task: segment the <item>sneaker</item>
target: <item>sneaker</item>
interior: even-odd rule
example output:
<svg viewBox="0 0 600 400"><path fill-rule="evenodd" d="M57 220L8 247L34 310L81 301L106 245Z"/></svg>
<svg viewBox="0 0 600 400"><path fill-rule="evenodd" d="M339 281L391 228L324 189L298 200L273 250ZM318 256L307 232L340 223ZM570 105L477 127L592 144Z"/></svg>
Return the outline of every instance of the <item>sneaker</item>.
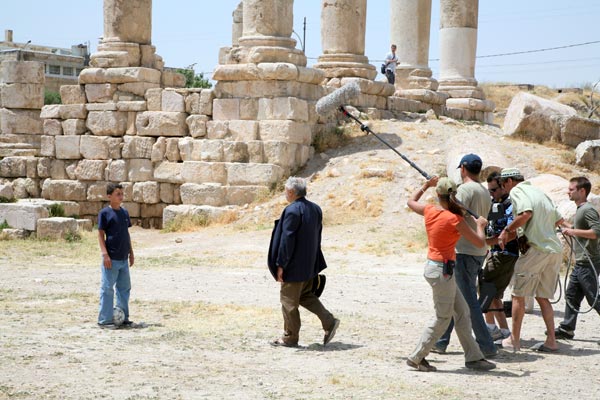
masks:
<svg viewBox="0 0 600 400"><path fill-rule="evenodd" d="M431 352L439 354L446 354L446 348L443 348L436 345L434 345L434 346L431 350Z"/></svg>
<svg viewBox="0 0 600 400"><path fill-rule="evenodd" d="M323 343L325 347L333 338L335 335L337 328L339 327L340 321L339 319L334 319L334 324L332 328L325 332Z"/></svg>
<svg viewBox="0 0 600 400"><path fill-rule="evenodd" d="M433 372L437 371L437 368L429 364L429 363L424 357L419 364L417 364L408 358L406 362L408 366L422 372Z"/></svg>
<svg viewBox="0 0 600 400"><path fill-rule="evenodd" d="M494 325L493 329L488 327L488 331L493 341L497 341L497 340L506 338L503 334L501 330L498 326Z"/></svg>
<svg viewBox="0 0 600 400"><path fill-rule="evenodd" d="M555 329L555 335L556 339L569 339L569 340L574 338L574 331L567 330L559 326L559 327Z"/></svg>
<svg viewBox="0 0 600 400"><path fill-rule="evenodd" d="M124 320L122 324L124 326L128 326L128 327L133 325L134 323L134 322L127 319L128 320Z"/></svg>
<svg viewBox="0 0 600 400"><path fill-rule="evenodd" d="M494 363L490 362L485 359L475 361L465 362L465 366L470 369L477 370L483 370L481 371L491 370L496 368L496 366Z"/></svg>
<svg viewBox="0 0 600 400"><path fill-rule="evenodd" d="M104 324L98 323L98 327L102 329L109 329L113 330L118 328L117 327L114 323L108 323Z"/></svg>

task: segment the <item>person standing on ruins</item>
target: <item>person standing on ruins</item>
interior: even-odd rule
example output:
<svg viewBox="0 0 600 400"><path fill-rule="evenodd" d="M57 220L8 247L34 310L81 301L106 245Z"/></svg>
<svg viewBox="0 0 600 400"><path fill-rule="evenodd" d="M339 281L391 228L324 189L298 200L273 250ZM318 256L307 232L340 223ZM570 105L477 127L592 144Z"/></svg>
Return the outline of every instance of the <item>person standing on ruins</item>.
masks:
<svg viewBox="0 0 600 400"><path fill-rule="evenodd" d="M471 320L469 316L469 308L461 292L457 289L454 266L456 259L455 245L461 237L478 247L485 248L485 227L488 221L481 216L476 220L474 229L466 223L467 218L473 220L471 216L464 217L464 210L456 201L455 195L457 191L455 183L447 177L440 178L434 176L424 184L422 188L414 192L408 201L407 206L418 214L423 216L428 240L428 252L424 272L424 277L432 288L435 316L424 330L417 346L407 359L407 365L422 372L433 372L437 370L425 358L433 348L436 340L447 328L453 317L456 322L456 330L465 354L465 366L470 369L489 370L496 368L495 364L486 360L471 332ZM435 186L439 205L420 203L419 199L429 188Z"/></svg>
<svg viewBox="0 0 600 400"><path fill-rule="evenodd" d="M116 287L116 306L122 310L125 318L122 324L126 326L133 325L129 318L129 310L128 305L131 288L129 268L133 265L135 260L128 228L132 226L128 212L122 205L124 195L122 185L109 182L107 186L107 196L110 204L100 211L98 217L98 231L99 245L102 257L101 273L100 304L99 308L98 325L102 328L116 328L113 319L113 304Z"/></svg>
<svg viewBox="0 0 600 400"><path fill-rule="evenodd" d="M307 185L304 179L297 177L289 177L285 184L285 192L286 200L290 203L283 211L280 218L276 223L271 240L268 258L269 269L276 281L280 283L280 298L284 323L284 331L282 337L278 338L270 343L274 346L298 347L301 323L299 311L300 305L318 316L325 332L323 341L323 345L327 345L333 338L339 325L340 321L327 310L313 291L313 285L320 271L327 267L321 249L322 217L322 210L318 205L306 199Z"/></svg>
<svg viewBox="0 0 600 400"><path fill-rule="evenodd" d="M471 324L478 344L484 355L488 358L494 357L498 351L493 341L483 317L477 294L477 281L487 253L487 248L475 245L463 237L456 243L456 282L470 309ZM456 198L468 209L479 215L488 215L491 205L491 200L488 190L479 182L479 177L482 167L482 160L477 154L466 154L460 161L459 166L462 182L457 191ZM450 340L450 336L453 329L453 323L450 323L448 329L438 341L433 351L444 354ZM473 220L466 220L473 229L475 225Z"/></svg>
<svg viewBox="0 0 600 400"><path fill-rule="evenodd" d="M547 333L546 340L535 345L532 349L544 352L554 352L559 349L556 342L553 307L549 300L553 298L559 277L559 272L562 261L562 246L556 234L556 227L563 223L563 219L551 200L544 192L525 181L523 176L517 168L506 168L501 171L501 184L510 195L512 201L514 220L504 228L498 238L500 247L516 238L518 233L521 254L515 265L512 286L512 329L511 336L502 342L503 348L512 351L520 351L521 330L525 309L525 296L534 296L540 307Z"/></svg>
<svg viewBox="0 0 600 400"><path fill-rule="evenodd" d="M396 51L397 47L395 44L392 44L390 53L387 54L385 58L385 74L389 84L395 84L395 75L396 67L398 63L398 59L396 55Z"/></svg>

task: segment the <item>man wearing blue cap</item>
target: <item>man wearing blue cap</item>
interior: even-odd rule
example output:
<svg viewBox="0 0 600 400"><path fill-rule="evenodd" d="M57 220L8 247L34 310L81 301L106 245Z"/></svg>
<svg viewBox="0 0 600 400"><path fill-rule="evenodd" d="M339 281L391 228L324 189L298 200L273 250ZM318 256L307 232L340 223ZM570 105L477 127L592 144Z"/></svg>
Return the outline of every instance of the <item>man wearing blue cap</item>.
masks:
<svg viewBox="0 0 600 400"><path fill-rule="evenodd" d="M477 280L487 253L487 247L477 247L463 237L456 243L456 266L455 271L456 283L469 306L472 328L475 334L476 340L482 352L487 359L497 355L497 350L483 317L477 294ZM459 165L461 177L463 182L458 188L456 197L464 204L467 209L471 210L478 215L487 215L491 206L491 199L488 191L480 182L479 177L482 167L482 160L477 154L466 154L460 161ZM440 353L445 353L455 323L451 322L447 330L437 343L432 351ZM475 223L470 219L466 219L468 224L475 229Z"/></svg>

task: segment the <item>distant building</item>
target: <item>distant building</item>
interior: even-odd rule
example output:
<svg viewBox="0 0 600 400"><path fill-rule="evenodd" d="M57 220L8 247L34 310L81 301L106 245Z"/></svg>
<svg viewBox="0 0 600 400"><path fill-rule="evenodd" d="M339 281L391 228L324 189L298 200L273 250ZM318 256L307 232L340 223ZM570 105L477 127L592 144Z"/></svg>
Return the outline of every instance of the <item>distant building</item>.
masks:
<svg viewBox="0 0 600 400"><path fill-rule="evenodd" d="M87 45L81 44L71 46L71 49L52 47L33 44L29 42L25 43L17 43L13 41L13 30L5 30L5 37L4 41L0 41L0 61L8 60L38 61L45 64L45 86L47 90L58 92L60 86L78 84L78 76L82 69L89 65L89 50Z"/></svg>

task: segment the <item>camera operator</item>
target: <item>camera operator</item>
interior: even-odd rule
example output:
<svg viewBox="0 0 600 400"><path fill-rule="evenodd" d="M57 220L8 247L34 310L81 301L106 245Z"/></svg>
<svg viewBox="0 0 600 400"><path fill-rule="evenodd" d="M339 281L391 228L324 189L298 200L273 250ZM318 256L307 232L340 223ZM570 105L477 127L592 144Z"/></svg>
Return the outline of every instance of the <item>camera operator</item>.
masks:
<svg viewBox="0 0 600 400"><path fill-rule="evenodd" d="M505 244L503 250L499 245L499 235L506 226L513 221L512 204L508 193L500 186L500 172L492 172L487 178L487 186L493 202L488 218L488 237L485 242L491 247L480 276L480 298L487 296L492 296L489 308L496 310L502 310L504 292L511 280L519 253L517 239L513 240ZM492 339L496 341L510 337L510 332L504 311L490 311L482 310ZM484 289L489 287L489 291Z"/></svg>

